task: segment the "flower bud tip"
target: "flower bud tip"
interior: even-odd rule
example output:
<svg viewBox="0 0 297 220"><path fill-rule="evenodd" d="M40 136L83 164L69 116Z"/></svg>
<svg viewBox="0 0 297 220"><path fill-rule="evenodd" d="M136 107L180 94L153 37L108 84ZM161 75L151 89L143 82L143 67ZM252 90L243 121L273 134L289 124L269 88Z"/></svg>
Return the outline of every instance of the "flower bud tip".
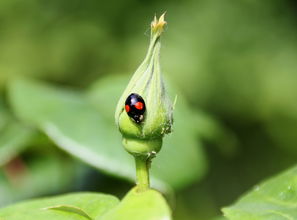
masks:
<svg viewBox="0 0 297 220"><path fill-rule="evenodd" d="M164 26L168 23L165 20L165 16L166 12L164 12L160 17L158 20L156 16L155 15L154 19L151 24L151 28L153 32L157 32L161 34L163 32L164 28Z"/></svg>

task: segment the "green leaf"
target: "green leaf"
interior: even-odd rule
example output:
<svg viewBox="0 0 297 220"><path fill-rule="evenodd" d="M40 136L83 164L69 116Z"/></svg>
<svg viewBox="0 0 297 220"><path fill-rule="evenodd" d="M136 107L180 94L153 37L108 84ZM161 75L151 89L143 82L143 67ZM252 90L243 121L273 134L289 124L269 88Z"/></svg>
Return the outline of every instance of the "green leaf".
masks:
<svg viewBox="0 0 297 220"><path fill-rule="evenodd" d="M97 193L76 193L54 197L30 200L0 209L0 219L11 220L33 220L37 219L44 220L50 219L61 220L84 220L88 219L105 220L140 220L157 220L162 219L167 220L171 220L171 212L163 196L157 191L150 189L144 192L138 192L136 187L127 194L121 202L114 196Z"/></svg>
<svg viewBox="0 0 297 220"><path fill-rule="evenodd" d="M97 218L96 220L128 220L126 219L133 220L171 220L171 212L165 200L160 193L154 190L150 189L144 192L138 192L136 187L132 189L116 207L108 212L101 218Z"/></svg>
<svg viewBox="0 0 297 220"><path fill-rule="evenodd" d="M86 218L90 220L92 220L92 219L85 211L78 207L69 205L55 205L57 206L48 207L44 209L55 210L56 210L68 212L77 214Z"/></svg>
<svg viewBox="0 0 297 220"><path fill-rule="evenodd" d="M102 81L91 89L87 96L81 93L68 90L63 90L47 86L37 82L18 80L13 82L9 87L11 103L15 112L20 118L41 128L58 146L74 156L95 167L106 173L134 181L135 177L135 167L133 158L122 147L120 134L115 126L113 117L115 106L122 89L125 88L124 77L118 78L109 78ZM164 190L168 189L168 185L177 188L183 187L202 176L205 170L205 160L203 152L195 133L195 124L189 123L191 120L191 113L186 104L180 102L176 107L174 133L165 138L164 145L161 152L152 164L152 179L153 185L159 189Z"/></svg>
<svg viewBox="0 0 297 220"><path fill-rule="evenodd" d="M82 93L54 88L37 82L19 80L13 82L10 86L10 100L16 115L25 121L31 123L39 128L43 131L61 148L72 155L93 166L101 170L106 173L131 180L134 179L134 166L132 158L124 150L121 146L120 135L117 131L115 125L104 119L93 106L89 104Z"/></svg>
<svg viewBox="0 0 297 220"><path fill-rule="evenodd" d="M97 193L74 193L60 196L38 199L33 200L20 203L0 209L0 219L11 220L53 220L51 219L60 220L86 220L87 218L81 213L84 213L91 218L94 219L102 215L107 211L116 206L119 202L117 198L113 196ZM49 209L49 207L60 207L64 211L58 210ZM66 210L61 207L73 207L70 209Z"/></svg>
<svg viewBox="0 0 297 220"><path fill-rule="evenodd" d="M229 207L222 209L224 214L228 219L235 220L274 220L291 219L289 220L297 219L297 165L289 170L280 174L272 178L257 186L255 186L253 190L249 192L241 198L233 205Z"/></svg>

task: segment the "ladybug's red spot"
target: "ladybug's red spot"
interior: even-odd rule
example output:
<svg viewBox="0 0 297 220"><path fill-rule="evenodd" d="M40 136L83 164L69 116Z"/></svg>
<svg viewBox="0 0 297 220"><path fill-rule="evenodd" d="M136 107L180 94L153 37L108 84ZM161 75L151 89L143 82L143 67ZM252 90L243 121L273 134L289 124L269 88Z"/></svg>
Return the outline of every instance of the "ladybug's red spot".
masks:
<svg viewBox="0 0 297 220"><path fill-rule="evenodd" d="M125 105L125 109L127 113L128 112L130 111L130 106L129 105Z"/></svg>
<svg viewBox="0 0 297 220"><path fill-rule="evenodd" d="M142 102L138 102L135 104L135 108L139 110L142 110L143 108L143 103Z"/></svg>

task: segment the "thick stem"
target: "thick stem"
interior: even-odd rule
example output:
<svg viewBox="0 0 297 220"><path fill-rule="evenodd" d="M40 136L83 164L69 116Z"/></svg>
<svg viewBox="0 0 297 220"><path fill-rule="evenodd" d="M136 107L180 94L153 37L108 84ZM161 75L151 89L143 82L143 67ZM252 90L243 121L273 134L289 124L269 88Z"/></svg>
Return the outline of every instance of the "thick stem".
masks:
<svg viewBox="0 0 297 220"><path fill-rule="evenodd" d="M150 161L148 157L139 156L135 156L136 170L136 180L137 186L139 191L145 191L150 188L149 177L149 165Z"/></svg>

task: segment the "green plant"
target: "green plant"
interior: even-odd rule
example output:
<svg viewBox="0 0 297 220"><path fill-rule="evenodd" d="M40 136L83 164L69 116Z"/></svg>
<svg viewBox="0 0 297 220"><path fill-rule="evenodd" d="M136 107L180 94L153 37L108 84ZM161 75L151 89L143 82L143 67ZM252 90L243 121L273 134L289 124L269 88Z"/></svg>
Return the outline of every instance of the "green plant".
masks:
<svg viewBox="0 0 297 220"><path fill-rule="evenodd" d="M104 219L108 220L115 219L171 219L171 212L163 196L157 191L149 188L149 177L148 170L152 159L160 149L162 142L163 135L170 130L172 119L172 109L171 105L165 98L163 82L161 78L159 63L160 44L159 39L165 23L163 14L159 20L155 19L151 25L152 35L147 57L135 74L119 102L116 113L116 119L124 138L123 143L127 151L135 157L136 167L137 186L129 192L120 203L116 197L97 193L80 193L25 202L0 210L0 217L7 219L81 219ZM127 117L127 113L123 111L124 107L124 98L131 92L137 92L145 97L147 108L146 117L143 123L137 124ZM135 89L134 85L137 85L139 78L143 78L148 71L149 77L144 81L139 82L141 87L147 85L144 90ZM55 128L46 120L46 128L49 133L55 132ZM84 108L80 101L73 97L70 97L72 103ZM73 145L66 145L76 151L77 146ZM34 115L34 118L38 121L44 118ZM50 98L45 102L51 102L55 99ZM45 107L39 104L40 108L44 108Z"/></svg>
<svg viewBox="0 0 297 220"><path fill-rule="evenodd" d="M164 69L168 70L167 81L172 94L179 94L174 113L174 134L164 136L162 149L151 165L151 185L168 196L170 204L174 203L171 192L177 192L177 205L172 207L178 219L208 219L220 214L218 210L258 181L291 165L296 162L296 44L296 16L289 1L242 1L234 2L201 0L177 4L167 2L172 15L166 41ZM122 69L128 69L136 63L143 36L135 37L135 30L142 25L151 9L160 6L158 1L140 3L130 0L112 5L112 10L104 13L109 2L96 2L36 1L4 0L0 2L1 31L1 46L0 89L8 88L0 97L0 206L24 199L76 190L72 188L82 180L89 181L85 173L95 167L104 179L112 179L114 184L135 182L135 170L132 158L120 146L121 138L114 125L113 110L128 80ZM48 218L55 219L80 219L101 218L104 212L113 209L106 218L110 219L135 211L136 204L129 201L138 199L133 189L120 204L117 198L108 195L84 193L27 202L1 209L0 219ZM235 204L222 210L227 219L296 219L296 167L285 172L257 186L238 200ZM162 207L164 199L149 189L138 204L147 218L152 217L146 213L168 213L168 206ZM83 90L57 87L66 82L73 87L89 85L96 76L100 78ZM52 82L48 83L30 79L28 75ZM154 206L141 205L156 200L160 201ZM22 74L23 79L11 79L16 74ZM75 7L77 3L81 9L78 15ZM17 174L13 168L16 165L20 165ZM99 184L98 191L107 191ZM115 195L118 184L111 189ZM126 48L135 48L132 53ZM201 109L213 115L204 114ZM218 120L227 125L221 126ZM207 159L204 152L207 146ZM128 219L135 214L130 213Z"/></svg>
<svg viewBox="0 0 297 220"><path fill-rule="evenodd" d="M151 161L161 149L163 136L171 131L173 107L167 95L160 70L160 46L161 48L160 37L166 23L164 19L165 13L159 19L155 18L151 25L151 33L149 49L143 62L134 74L128 85L122 95L118 103L115 115L116 122L123 137L123 145L128 152L133 155L135 159L137 178L137 184L140 191L145 191L149 186L149 168L151 164ZM142 97L145 101L141 101L142 107L146 106L145 109L144 115L137 115L137 117L142 117L143 119L137 123L128 116L123 104L130 94L137 94L138 97ZM128 105L128 113L132 106Z"/></svg>

